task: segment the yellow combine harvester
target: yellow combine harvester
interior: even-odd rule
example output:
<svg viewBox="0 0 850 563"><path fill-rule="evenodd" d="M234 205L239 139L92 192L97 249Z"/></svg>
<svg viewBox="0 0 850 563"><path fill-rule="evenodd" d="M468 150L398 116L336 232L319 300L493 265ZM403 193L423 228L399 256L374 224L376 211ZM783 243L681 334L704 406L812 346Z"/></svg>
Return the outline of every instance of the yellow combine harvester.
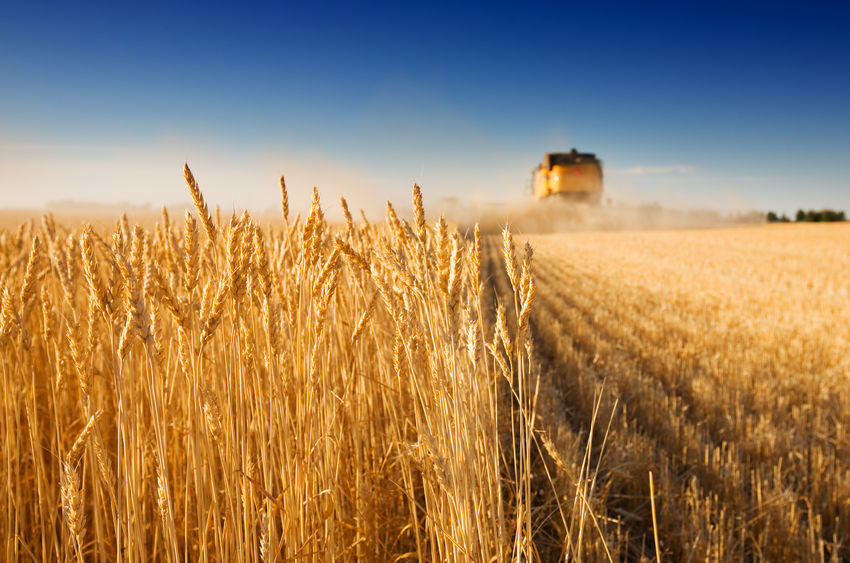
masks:
<svg viewBox="0 0 850 563"><path fill-rule="evenodd" d="M584 201L596 204L600 203L602 195L602 163L593 153L580 153L573 149L568 153L548 153L544 155L543 161L533 172L532 184L535 197L542 199L553 195L557 195L575 201Z"/></svg>

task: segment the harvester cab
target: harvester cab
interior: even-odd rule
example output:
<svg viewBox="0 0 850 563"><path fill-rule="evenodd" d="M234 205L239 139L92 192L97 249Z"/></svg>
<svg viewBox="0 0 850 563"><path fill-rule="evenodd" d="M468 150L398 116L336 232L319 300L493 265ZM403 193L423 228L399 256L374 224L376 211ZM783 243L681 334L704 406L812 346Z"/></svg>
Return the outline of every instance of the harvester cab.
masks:
<svg viewBox="0 0 850 563"><path fill-rule="evenodd" d="M532 172L532 187L534 196L540 200L552 196L558 196L573 201L582 201L594 204L599 204L602 197L602 162L592 153L578 153L574 147L569 153L548 153L544 155L543 162Z"/></svg>

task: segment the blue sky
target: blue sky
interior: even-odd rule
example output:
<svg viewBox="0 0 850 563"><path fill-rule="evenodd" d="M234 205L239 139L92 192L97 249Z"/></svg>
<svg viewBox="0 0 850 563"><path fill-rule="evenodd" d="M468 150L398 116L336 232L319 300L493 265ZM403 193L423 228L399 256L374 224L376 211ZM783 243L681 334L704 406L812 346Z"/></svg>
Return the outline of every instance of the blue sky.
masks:
<svg viewBox="0 0 850 563"><path fill-rule="evenodd" d="M318 185L327 203L345 194L355 205L368 208L389 199L406 202L413 180L423 183L427 202L451 196L477 201L518 201L526 198L530 173L544 152L578 149L597 153L605 163L607 193L616 200L723 209L850 208L850 8L814 3L711 3L700 7L668 3L423 3L327 2L229 5L26 2L4 6L0 26L0 186L4 206L38 206L61 199L154 204L186 201L180 167L188 160L209 200L227 207L263 209L277 204L276 176L286 174L296 204L307 202L311 185Z"/></svg>

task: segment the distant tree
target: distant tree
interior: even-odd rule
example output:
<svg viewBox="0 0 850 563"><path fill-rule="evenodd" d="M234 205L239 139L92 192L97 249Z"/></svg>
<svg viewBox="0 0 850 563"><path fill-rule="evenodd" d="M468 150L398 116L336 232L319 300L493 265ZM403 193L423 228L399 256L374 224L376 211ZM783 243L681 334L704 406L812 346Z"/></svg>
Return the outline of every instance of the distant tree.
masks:
<svg viewBox="0 0 850 563"><path fill-rule="evenodd" d="M796 212L796 222L837 222L846 221L846 215L843 210L837 211L832 209L814 210L805 211L801 209ZM782 218L777 220L782 220Z"/></svg>
<svg viewBox="0 0 850 563"><path fill-rule="evenodd" d="M845 217L844 211L837 211L830 209L821 212L823 221L833 222L844 221Z"/></svg>
<svg viewBox="0 0 850 563"><path fill-rule="evenodd" d="M790 222L790 221L789 217L785 214L783 213L781 217L779 219L780 222L786 223Z"/></svg>
<svg viewBox="0 0 850 563"><path fill-rule="evenodd" d="M771 211L770 210L767 214L767 222L772 223L778 222L779 218L775 212Z"/></svg>

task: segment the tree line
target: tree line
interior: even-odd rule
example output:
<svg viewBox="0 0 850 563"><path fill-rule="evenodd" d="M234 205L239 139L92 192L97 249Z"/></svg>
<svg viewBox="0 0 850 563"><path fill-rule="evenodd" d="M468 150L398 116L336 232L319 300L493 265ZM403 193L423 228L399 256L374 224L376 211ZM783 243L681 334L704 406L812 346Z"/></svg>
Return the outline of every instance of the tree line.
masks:
<svg viewBox="0 0 850 563"><path fill-rule="evenodd" d="M838 211L830 209L818 210L807 210L799 209L795 216L795 222L837 222L846 221L845 210ZM792 221L786 214L779 215L773 211L769 211L766 215L767 222L772 223L787 223Z"/></svg>

